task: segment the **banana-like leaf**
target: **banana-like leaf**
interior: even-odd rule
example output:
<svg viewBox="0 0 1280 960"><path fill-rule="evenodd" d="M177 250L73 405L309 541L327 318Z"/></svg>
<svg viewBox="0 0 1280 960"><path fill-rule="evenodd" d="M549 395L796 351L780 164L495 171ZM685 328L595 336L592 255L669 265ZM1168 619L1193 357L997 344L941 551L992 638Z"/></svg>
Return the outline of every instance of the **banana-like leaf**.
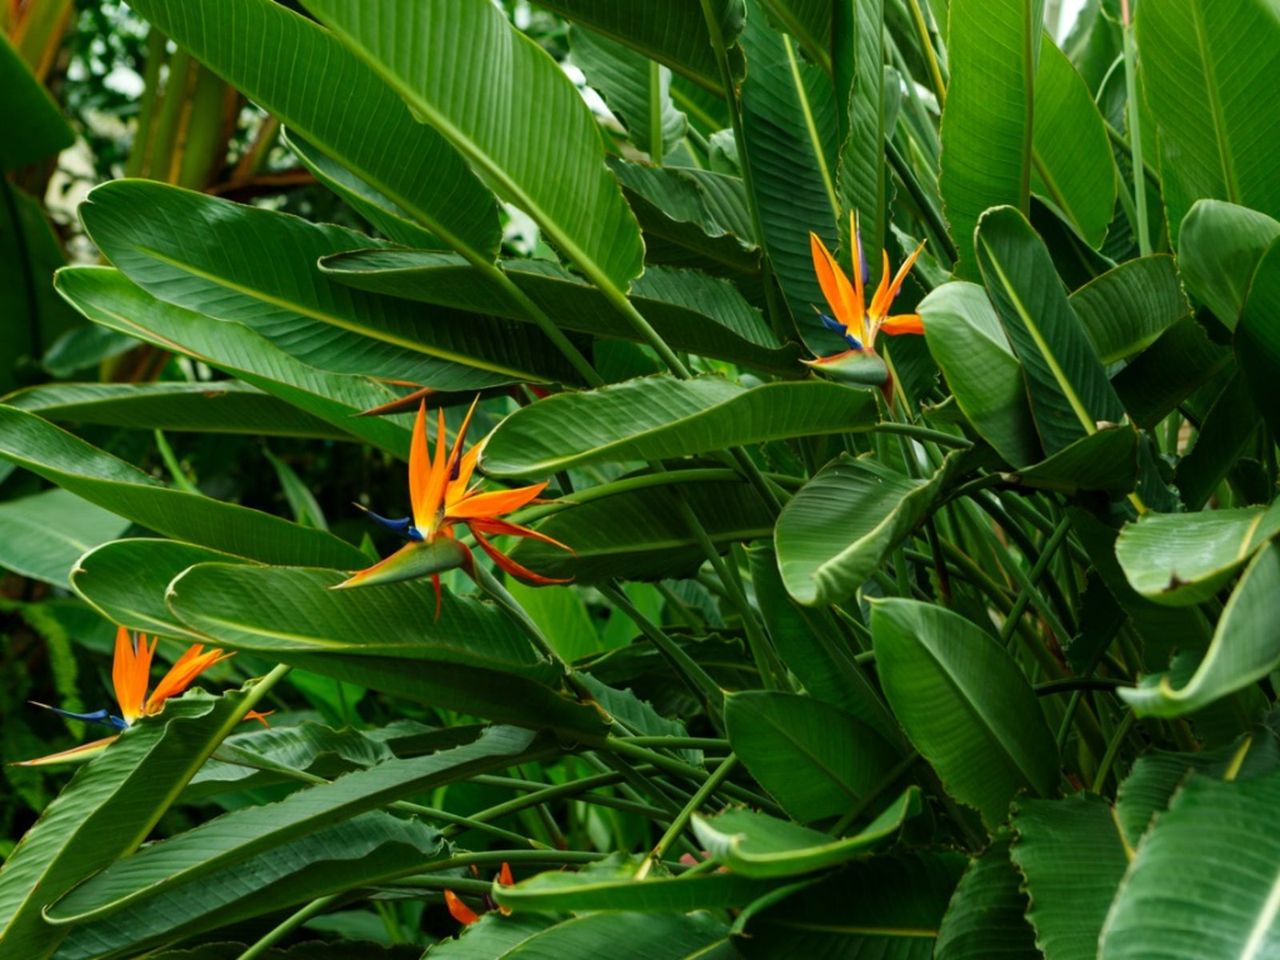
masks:
<svg viewBox="0 0 1280 960"><path fill-rule="evenodd" d="M706 914L657 914L630 912L603 911L580 915L541 930L528 916L488 923L482 922L467 929L459 939L431 947L433 960L541 960L557 957L591 957L612 954L649 960L729 960L733 957L728 927Z"/></svg>
<svg viewBox="0 0 1280 960"><path fill-rule="evenodd" d="M135 429L343 439L350 435L248 384L227 380L211 382L167 382L143 384L58 383L29 388L4 397L4 403L56 422L116 426Z"/></svg>
<svg viewBox="0 0 1280 960"><path fill-rule="evenodd" d="M1115 554L1134 590L1151 600L1170 605L1191 605L1200 603L1216 595L1261 546L1280 532L1280 506L1205 511L1191 514L1148 515L1126 526L1117 540Z"/></svg>
<svg viewBox="0 0 1280 960"><path fill-rule="evenodd" d="M798 41L811 61L830 71L831 67L830 45L832 24L832 0L762 0L763 8L779 29L788 33Z"/></svg>
<svg viewBox="0 0 1280 960"><path fill-rule="evenodd" d="M709 30L700 5L678 0L652 0L643 4L620 4L607 0L539 0L540 4L574 22L591 28L617 42L627 44L645 56L664 64L708 90L723 95L723 80ZM744 13L742 0L713 0L712 4L735 76L741 73L741 51L734 46L743 27Z"/></svg>
<svg viewBox="0 0 1280 960"><path fill-rule="evenodd" d="M963 279L976 279L978 274L973 235L981 214L991 206L1010 205L1028 212L1032 165L1034 87L1043 22L1043 0L950 0L949 13L948 53L951 72L941 127L942 152L939 185L952 236L960 255L955 272Z"/></svg>
<svg viewBox="0 0 1280 960"><path fill-rule="evenodd" d="M741 282L759 270L760 256L743 183L739 178L718 172L676 167L654 167L613 158L609 162L644 230L649 261L700 266L715 273L726 273Z"/></svg>
<svg viewBox="0 0 1280 960"><path fill-rule="evenodd" d="M570 45L573 62L582 70L588 84L602 95L611 112L625 125L631 143L659 163L682 142L687 128L687 117L673 103L670 96L670 69L660 66L650 67L652 61L621 44L589 29L576 27L571 32Z"/></svg>
<svg viewBox="0 0 1280 960"><path fill-rule="evenodd" d="M80 212L88 232L115 266L157 298L222 320L243 323L310 365L342 373L361 373L428 383L442 390L468 389L565 373L558 354L528 325L435 310L431 316L403 301L357 291L326 278L315 269L319 257L376 244L368 236L339 227L313 224L289 215L239 204L150 181L112 181L93 190Z"/></svg>
<svg viewBox="0 0 1280 960"><path fill-rule="evenodd" d="M365 377L336 374L310 367L241 324L216 320L155 299L116 270L99 267L75 267L59 271L55 279L57 291L93 322L166 349L186 355L232 375L375 446L404 457L409 447L409 427L397 417L355 417L360 412L384 405L398 396L388 387Z"/></svg>
<svg viewBox="0 0 1280 960"><path fill-rule="evenodd" d="M129 525L128 520L60 488L0 502L0 566L26 577L40 580L65 589L78 559L86 552L123 534Z"/></svg>
<svg viewBox="0 0 1280 960"><path fill-rule="evenodd" d="M1134 489L1139 474L1138 449L1139 435L1128 423L1103 426L1095 432L1072 442L1044 460L1014 472L1011 478L1026 486L1071 494L1079 490L1101 490L1117 495L1126 493Z"/></svg>
<svg viewBox="0 0 1280 960"><path fill-rule="evenodd" d="M598 730L602 720L594 709L570 700L559 692L560 669L540 656L508 616L494 605L444 593L439 618L434 618L435 600L429 584L409 582L334 591L343 578L326 571L280 568L264 569L208 562L191 568L173 581L166 598L172 612L191 628L212 637L219 646L262 654L328 676L397 695L498 720L580 732Z"/></svg>
<svg viewBox="0 0 1280 960"><path fill-rule="evenodd" d="M270 514L164 486L149 475L32 414L0 404L0 458L7 459L112 512L161 533L264 562L293 563L347 568L364 563L363 554L351 545L323 531L302 527Z"/></svg>
<svg viewBox="0 0 1280 960"><path fill-rule="evenodd" d="M1120 422L1125 412L1092 346L1070 304L1045 245L1020 212L1007 206L984 212L976 234L977 256L985 284L1026 373L1033 412L1045 452L1052 455L1074 440L1094 432L1099 421Z"/></svg>
<svg viewBox="0 0 1280 960"><path fill-rule="evenodd" d="M1033 189L1051 203L1091 247L1100 248L1114 213L1118 177L1105 124L1088 86L1067 57L1048 35L1042 38L1034 82Z"/></svg>
<svg viewBox="0 0 1280 960"><path fill-rule="evenodd" d="M1259 262L1268 248L1280 235L1280 221L1250 208L1211 199L1201 199L1193 205L1183 222L1179 236L1178 263L1182 278L1192 296L1207 306L1228 329L1235 329Z"/></svg>
<svg viewBox="0 0 1280 960"><path fill-rule="evenodd" d="M761 316L728 281L687 270L652 267L632 285L631 300L672 348L792 376L801 370L794 347L781 347ZM321 261L321 271L339 282L361 289L458 309L523 320L523 313L498 286L457 256L425 251L375 250L334 255ZM603 294L568 271L546 260L511 260L502 265L509 278L564 329L606 338L637 339L634 330L614 311Z"/></svg>
<svg viewBox="0 0 1280 960"><path fill-rule="evenodd" d="M1160 422L1190 395L1223 372L1232 362L1231 350L1210 340L1201 324L1189 316L1169 327L1150 347L1134 358L1113 378L1112 383L1132 421L1149 430Z"/></svg>
<svg viewBox="0 0 1280 960"><path fill-rule="evenodd" d="M1280 801L1280 774L1246 781L1225 781L1193 775L1145 839L1127 873L1102 930L1099 960L1150 960L1155 957L1184 958L1209 957L1263 958L1273 953L1280 937L1276 906L1280 893L1276 864L1280 862L1280 840L1268 826ZM1175 942L1168 938L1172 928L1178 931Z"/></svg>
<svg viewBox="0 0 1280 960"><path fill-rule="evenodd" d="M41 816L0 869L0 954L26 960L40 960L53 954L68 930L49 926L41 915L42 908L72 888L78 882L136 849L199 767L240 720L242 696L236 693L215 699L197 690L166 703L163 714L142 719L83 767Z"/></svg>
<svg viewBox="0 0 1280 960"><path fill-rule="evenodd" d="M1128 848L1109 802L1095 795L1082 792L1063 800L1026 799L1018 802L1012 821L1016 837L1011 856L1022 874L1032 903L1027 915L1036 932L1036 942L1047 957L1064 960L1096 960L1100 932L1133 850Z"/></svg>
<svg viewBox="0 0 1280 960"><path fill-rule="evenodd" d="M126 539L106 543L84 554L71 572L71 588L87 603L111 622L139 631L188 639L193 642L208 643L209 637L193 631L174 616L165 604L165 591L169 583L184 570L198 563L250 563L247 559L177 540L149 539Z"/></svg>
<svg viewBox="0 0 1280 960"><path fill-rule="evenodd" d="M1139 687L1121 690L1121 695L1140 715L1179 716L1199 709L1264 677L1280 665L1280 644L1275 627L1274 600L1280 590L1280 540L1273 540L1254 555L1224 609L1207 652L1192 676L1176 689L1170 675L1156 675L1145 678Z"/></svg>
<svg viewBox="0 0 1280 960"><path fill-rule="evenodd" d="M855 862L819 884L808 885L748 918L745 937L738 941L747 960L768 960L778 957L882 958L886 960L922 960L932 957L940 926L966 862L965 858L951 854L919 854L900 857L883 856Z"/></svg>
<svg viewBox="0 0 1280 960"><path fill-rule="evenodd" d="M1268 424L1274 438L1280 431L1280 324L1276 320L1280 306L1280 239L1272 243L1258 265L1236 333L1234 347L1237 360L1256 407Z"/></svg>
<svg viewBox="0 0 1280 960"><path fill-rule="evenodd" d="M755 779L794 819L806 823L840 815L873 791L899 758L898 751L874 729L838 708L804 695L768 691L744 691L729 694L725 701L725 721L732 749Z"/></svg>
<svg viewBox="0 0 1280 960"><path fill-rule="evenodd" d="M675 496L683 497L700 521L714 545L723 553L730 545L769 536L773 528L773 516L749 484L722 480L686 481L678 470L664 475L669 484L610 495L560 510L537 526L538 531L570 546L573 554L532 539L521 540L511 553L512 558L549 577L573 577L579 583L589 584L615 577L640 580L663 580L693 573L706 559L705 553L681 516Z"/></svg>
<svg viewBox="0 0 1280 960"><path fill-rule="evenodd" d="M437 832L415 821L407 821L382 813L371 813L273 847L231 865L212 868L193 883L163 890L95 920L73 927L57 956L78 960L124 960L234 923L272 914L326 895L378 884L443 857L443 844Z"/></svg>
<svg viewBox="0 0 1280 960"><path fill-rule="evenodd" d="M1135 28L1141 63L1143 93L1158 129L1162 188L1172 240L1179 247L1178 229L1193 203L1200 198L1215 198L1243 205L1273 217L1280 217L1280 186L1268 158L1280 150L1280 118L1259 99L1280 67L1280 21L1270 0L1243 0L1225 4L1204 0L1170 0L1137 8Z"/></svg>
<svg viewBox="0 0 1280 960"><path fill-rule="evenodd" d="M75 135L50 94L29 70L18 52L6 37L0 39L0 89L7 91L0 111L0 122L9 133L0 144L0 171L17 170L74 144Z"/></svg>
<svg viewBox="0 0 1280 960"><path fill-rule="evenodd" d="M891 550L907 537L936 501L957 461L953 456L930 478L915 480L870 459L854 459L842 454L813 478L785 506L777 521L774 540L783 581L792 597L803 605L814 606L846 600L869 578Z"/></svg>
<svg viewBox="0 0 1280 960"><path fill-rule="evenodd" d="M1182 292L1173 258L1167 255L1155 255L1125 262L1072 293L1070 300L1071 307L1085 328L1101 362L1106 365L1127 358L1146 348L1170 327L1190 314L1190 308Z"/></svg>
<svg viewBox="0 0 1280 960"><path fill-rule="evenodd" d="M51 923L85 923L151 899L270 850L393 802L486 772L554 753L554 748L538 740L531 732L511 727L491 727L474 742L419 758L391 759L332 781L298 790L276 803L241 808L167 839L152 844L90 878L44 911Z"/></svg>
<svg viewBox="0 0 1280 960"><path fill-rule="evenodd" d="M439 239L417 223L407 211L298 134L286 129L282 134L284 141L303 165L324 185L345 201L365 219L392 241L409 247L433 249L444 246Z"/></svg>
<svg viewBox="0 0 1280 960"><path fill-rule="evenodd" d="M817 7L825 7L826 25L822 43L835 47L835 87L842 137L836 181L840 200L845 211L858 211L860 220L863 247L872 251L885 248L888 229L885 215L888 168L884 155L884 142L888 131L884 38L884 0L846 0L834 4L820 0ZM838 230L844 251L854 249L846 217L839 217ZM870 278L878 278L882 266L869 260ZM820 21L816 16L811 21L815 27Z"/></svg>
<svg viewBox="0 0 1280 960"><path fill-rule="evenodd" d="M977 809L991 830L1006 819L1010 800L1024 788L1045 797L1057 791L1058 766L1056 746L1030 684L1011 656L986 632L952 611L912 600L893 598L874 602L871 618L877 668L888 701L915 747L937 771L945 787L958 800ZM927 711L917 709L922 702L931 705Z"/></svg>
<svg viewBox="0 0 1280 960"><path fill-rule="evenodd" d="M776 382L749 388L713 375L683 381L667 376L654 376L587 391L561 393L523 408L504 419L486 444L480 463L487 474L512 477L542 476L586 463L671 459L723 448L800 436L868 430L876 423L874 394L825 381Z"/></svg>
<svg viewBox="0 0 1280 960"><path fill-rule="evenodd" d="M764 878L795 876L834 866L866 855L891 841L905 821L920 813L923 807L919 787L910 787L855 835L837 838L763 813L742 808L730 809L708 818L694 814L693 827L699 840L717 861L742 876Z"/></svg>
<svg viewBox="0 0 1280 960"><path fill-rule="evenodd" d="M1038 462L1043 456L1028 401L1023 371L985 290L976 284L958 281L937 286L919 305L929 351L943 373L958 406L978 434L993 446L1006 462L1016 467Z"/></svg>
<svg viewBox="0 0 1280 960"><path fill-rule="evenodd" d="M522 208L538 223L544 233L594 284L622 291L643 271L643 246L637 224L605 162L603 146L594 118L572 82L537 43L515 30L501 9L464 0L387 0L374 8L357 0L307 0L307 7L406 101L417 117L439 130L501 196ZM490 69L496 61L505 64L501 70Z"/></svg>
<svg viewBox="0 0 1280 960"><path fill-rule="evenodd" d="M494 897L501 905L517 912L588 911L601 910L664 913L686 913L699 910L744 906L776 886L735 874L710 874L686 878L661 876L635 880L636 862L610 862L594 866L577 873L547 871L510 887L494 886Z"/></svg>
<svg viewBox="0 0 1280 960"><path fill-rule="evenodd" d="M132 8L214 71L323 151L340 162L455 248L492 260L497 254L502 237L495 199L441 134L415 121L405 104L365 65L316 23L270 0L141 0ZM360 110L342 110L343 104L360 104Z"/></svg>
<svg viewBox="0 0 1280 960"><path fill-rule="evenodd" d="M934 960L1037 960L1041 955L1036 949L1033 931L1026 920L1027 896L1020 888L1020 876L1010 861L1008 840L1001 840L992 844L979 856L973 858L958 885L938 932Z"/></svg>
<svg viewBox="0 0 1280 960"><path fill-rule="evenodd" d="M812 261L808 233L816 232L830 248L835 246L840 211L836 183L838 148L837 103L830 75L803 60L791 39L770 29L760 9L760 0L750 0L748 21L743 40L749 66L741 95L744 161L751 170L763 234L761 240L801 336L816 356L831 354L846 346L841 338L825 328L814 308L826 309ZM876 259L879 251L868 251Z"/></svg>

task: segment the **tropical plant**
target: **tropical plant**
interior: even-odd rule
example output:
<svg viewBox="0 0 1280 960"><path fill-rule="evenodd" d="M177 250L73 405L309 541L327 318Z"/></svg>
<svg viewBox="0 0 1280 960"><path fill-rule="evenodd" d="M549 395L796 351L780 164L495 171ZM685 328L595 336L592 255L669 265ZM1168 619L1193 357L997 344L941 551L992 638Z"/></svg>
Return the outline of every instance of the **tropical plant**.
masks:
<svg viewBox="0 0 1280 960"><path fill-rule="evenodd" d="M0 874L0 958L623 957L1260 958L1280 951L1280 727L1273 712L1280 655L1280 177L1280 116L1266 99L1280 68L1278 0L1089 0L1069 33L1046 30L1043 0L540 0L540 6L456 0L131 0L130 8L6 3L0 54L1 185L0 527L6 760L84 760L8 767L10 848ZM133 140L90 127L96 103L67 66L108 23L132 35L142 92L113 101ZM67 111L106 171L118 149L126 176L98 184L55 233L42 208L53 157L76 139ZM117 734L79 750L84 721L107 723ZM187 648L149 696L150 665Z"/></svg>

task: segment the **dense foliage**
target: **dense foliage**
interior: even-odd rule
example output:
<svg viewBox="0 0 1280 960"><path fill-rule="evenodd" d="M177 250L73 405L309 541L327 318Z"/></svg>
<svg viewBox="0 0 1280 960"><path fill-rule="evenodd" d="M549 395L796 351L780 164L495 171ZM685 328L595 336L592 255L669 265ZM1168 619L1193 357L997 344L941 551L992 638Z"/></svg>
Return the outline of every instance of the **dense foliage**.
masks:
<svg viewBox="0 0 1280 960"><path fill-rule="evenodd" d="M747 957L1262 959L1280 953L1280 726L1273 711L1280 660L1280 219L1279 2L1271 0L1091 0L1061 37L1045 29L1045 0L300 0L11 1L0 14L0 521L0 704L4 707L0 958Z"/></svg>

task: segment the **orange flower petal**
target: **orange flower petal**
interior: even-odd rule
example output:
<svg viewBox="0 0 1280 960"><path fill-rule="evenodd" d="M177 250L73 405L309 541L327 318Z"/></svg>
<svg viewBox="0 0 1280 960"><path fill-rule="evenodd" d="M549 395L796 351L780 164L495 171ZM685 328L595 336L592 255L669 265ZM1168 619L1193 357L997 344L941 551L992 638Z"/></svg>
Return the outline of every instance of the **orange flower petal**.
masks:
<svg viewBox="0 0 1280 960"><path fill-rule="evenodd" d="M164 676L145 703L144 712L149 715L158 713L167 699L183 692L204 671L220 661L228 658L232 655L216 648L204 652L202 644L196 644L189 647Z"/></svg>
<svg viewBox="0 0 1280 960"><path fill-rule="evenodd" d="M475 923L480 917L464 903L450 890L446 889L443 894L448 911L456 921L465 926Z"/></svg>
<svg viewBox="0 0 1280 960"><path fill-rule="evenodd" d="M553 585L569 583L572 579L563 579L551 578L538 574L515 561L500 552L479 532L472 527L472 533L477 543L494 562L501 569L520 580L536 585Z"/></svg>
<svg viewBox="0 0 1280 960"><path fill-rule="evenodd" d="M515 883L511 869L507 862L503 862L497 879L497 883L502 886L511 886Z"/></svg>
<svg viewBox="0 0 1280 960"><path fill-rule="evenodd" d="M546 482L514 489L502 490L466 496L450 507L448 514L449 520L498 517L519 509L537 497L548 486Z"/></svg>
<svg viewBox="0 0 1280 960"><path fill-rule="evenodd" d="M437 418L437 429L434 456L421 505L415 504L415 524L423 535L429 537L436 530L448 485L449 475L447 464L447 442L444 410L440 407Z"/></svg>
<svg viewBox="0 0 1280 960"><path fill-rule="evenodd" d="M497 535L504 535L531 538L548 544L564 550L570 553L577 553L571 547L553 538L534 529L507 521L491 518L481 518L468 521L468 527L474 534L477 528L482 534Z"/></svg>
<svg viewBox="0 0 1280 960"><path fill-rule="evenodd" d="M269 710L264 712L260 712L255 710L250 710L243 719L245 721L256 721L260 723L265 727L271 726L266 718L273 714L275 710Z"/></svg>
<svg viewBox="0 0 1280 960"><path fill-rule="evenodd" d="M130 724L143 715L147 687L149 682L151 663L155 648L155 640L149 644L145 635L139 634L135 641L126 630L122 625L117 631L112 672L113 687L122 718Z"/></svg>
<svg viewBox="0 0 1280 960"><path fill-rule="evenodd" d="M908 314L888 317L881 325L880 330L887 335L917 334L924 335L924 327L922 319L918 314Z"/></svg>
<svg viewBox="0 0 1280 960"><path fill-rule="evenodd" d="M409 461L409 491L415 525L422 530L428 518L424 509L426 493L430 474L430 462L425 428L426 410L425 401L421 401L419 406L412 433Z"/></svg>
<svg viewBox="0 0 1280 960"><path fill-rule="evenodd" d="M877 302L872 304L872 317L884 317L899 293L902 285L924 248L926 242L922 240L915 249L899 268L886 292L882 303L879 302L881 294L877 294ZM885 276L888 272L888 261L887 254L885 254ZM884 283L882 278L882 288Z"/></svg>
<svg viewBox="0 0 1280 960"><path fill-rule="evenodd" d="M815 273L825 298L836 319L841 323L855 336L861 335L862 302L855 300L855 289L834 258L816 233L810 232L811 252Z"/></svg>

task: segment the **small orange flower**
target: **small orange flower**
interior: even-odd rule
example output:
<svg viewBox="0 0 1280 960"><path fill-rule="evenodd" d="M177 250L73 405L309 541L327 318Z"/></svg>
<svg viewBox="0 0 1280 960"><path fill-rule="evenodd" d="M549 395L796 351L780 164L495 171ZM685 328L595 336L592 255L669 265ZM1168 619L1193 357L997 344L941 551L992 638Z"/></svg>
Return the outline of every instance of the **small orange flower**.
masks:
<svg viewBox="0 0 1280 960"><path fill-rule="evenodd" d="M815 232L810 233L811 252L816 275L832 315L821 314L824 326L843 336L851 349L806 363L813 368L838 378L880 385L888 378L887 369L873 349L877 335L923 334L923 322L918 314L889 315L889 310L901 287L924 247L922 241L891 278L888 251L882 251L883 265L881 280L868 308L865 301L864 282L867 269L856 213L851 216L851 233L855 249L852 257L853 283Z"/></svg>
<svg viewBox="0 0 1280 960"><path fill-rule="evenodd" d="M470 550L457 540L456 526L464 526L498 567L521 580L538 585L564 583L568 581L544 577L510 559L495 548L487 537L505 535L536 539L571 552L568 546L539 532L500 518L535 501L548 484L544 483L512 489L483 492L471 481L485 440L463 453L465 438L477 402L473 402L452 446L448 451L443 409L438 411L434 457L429 454L426 428L425 400L419 406L412 436L409 460L409 487L412 517L393 520L368 511L375 520L405 536L410 542L377 564L357 572L334 588L338 589L399 581L430 574L436 590L438 615L440 592L439 572L460 567L471 574L474 564Z"/></svg>
<svg viewBox="0 0 1280 960"><path fill-rule="evenodd" d="M89 713L75 713L43 704L35 704L65 717L101 724L123 731L142 717L160 714L166 700L184 692L202 672L232 655L215 648L205 651L202 644L192 645L182 654L148 696L151 666L157 642L139 634L133 639L122 625L116 635L112 672L112 683L120 713L117 717L105 709ZM41 758L20 762L15 765L32 766L86 759L102 750L118 737L119 733L109 737ZM266 713L251 711L246 717L266 724Z"/></svg>
<svg viewBox="0 0 1280 960"><path fill-rule="evenodd" d="M465 904L452 890L444 889L444 897L447 908L454 919L466 927L479 919L479 915ZM515 883L509 863L503 862L495 882L501 886L511 886ZM499 912L504 916L508 916L512 913L508 907L498 906ZM492 899L486 895L485 899L487 908L492 909L494 905ZM473 865L471 873L476 874L476 870Z"/></svg>

